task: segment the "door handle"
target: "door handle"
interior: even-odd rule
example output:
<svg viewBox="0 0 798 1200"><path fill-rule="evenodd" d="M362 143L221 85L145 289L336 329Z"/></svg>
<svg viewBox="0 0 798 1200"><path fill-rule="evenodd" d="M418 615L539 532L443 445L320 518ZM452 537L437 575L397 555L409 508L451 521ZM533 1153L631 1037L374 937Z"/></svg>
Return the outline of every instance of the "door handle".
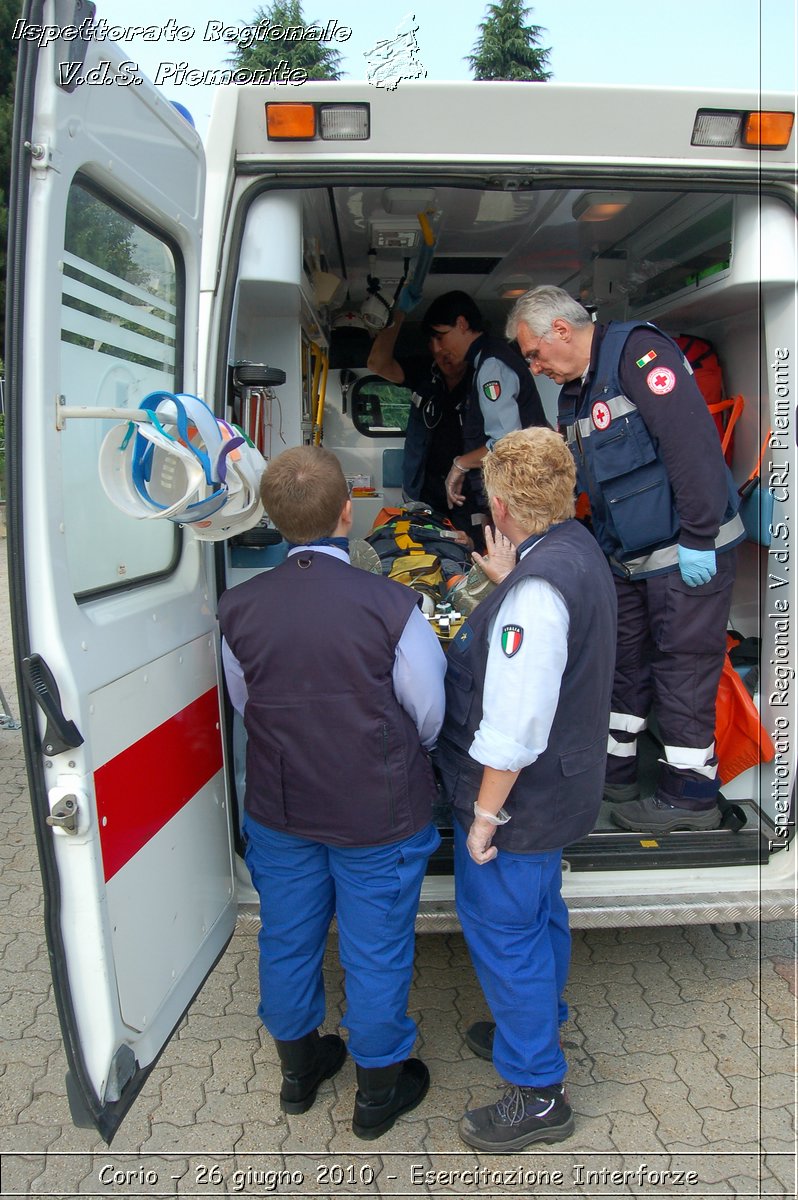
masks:
<svg viewBox="0 0 798 1200"><path fill-rule="evenodd" d="M62 708L59 690L52 672L42 657L36 653L22 659L22 675L26 684L46 718L46 728L42 744L45 754L52 756L77 747L84 743L84 739L74 723L65 716Z"/></svg>

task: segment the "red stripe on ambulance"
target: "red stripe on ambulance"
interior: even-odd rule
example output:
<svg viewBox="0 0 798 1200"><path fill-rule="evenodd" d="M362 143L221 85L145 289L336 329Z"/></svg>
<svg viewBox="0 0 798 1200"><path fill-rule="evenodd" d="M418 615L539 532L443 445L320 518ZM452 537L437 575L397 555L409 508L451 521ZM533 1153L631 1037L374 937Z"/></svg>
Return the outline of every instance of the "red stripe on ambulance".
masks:
<svg viewBox="0 0 798 1200"><path fill-rule="evenodd" d="M213 688L93 772L105 881L110 880L221 769L223 762L217 690Z"/></svg>

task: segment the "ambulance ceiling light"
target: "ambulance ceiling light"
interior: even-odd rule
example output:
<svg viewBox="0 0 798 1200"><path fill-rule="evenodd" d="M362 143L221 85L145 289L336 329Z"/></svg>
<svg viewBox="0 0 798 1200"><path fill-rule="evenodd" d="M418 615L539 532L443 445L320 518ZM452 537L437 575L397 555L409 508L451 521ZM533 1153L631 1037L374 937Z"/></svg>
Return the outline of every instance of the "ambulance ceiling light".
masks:
<svg viewBox="0 0 798 1200"><path fill-rule="evenodd" d="M507 300L515 300L525 293L531 286L529 279L522 276L509 276L500 281L498 286L501 298Z"/></svg>
<svg viewBox="0 0 798 1200"><path fill-rule="evenodd" d="M398 216L415 217L417 213L425 211L432 211L435 206L436 193L434 189L412 188L391 188L384 189L382 197L382 206L386 212Z"/></svg>
<svg viewBox="0 0 798 1200"><path fill-rule="evenodd" d="M587 192L580 195L574 203L572 209L572 215L575 220L586 222L599 222L612 219L621 212L631 203L632 198L631 193L612 191L610 192Z"/></svg>

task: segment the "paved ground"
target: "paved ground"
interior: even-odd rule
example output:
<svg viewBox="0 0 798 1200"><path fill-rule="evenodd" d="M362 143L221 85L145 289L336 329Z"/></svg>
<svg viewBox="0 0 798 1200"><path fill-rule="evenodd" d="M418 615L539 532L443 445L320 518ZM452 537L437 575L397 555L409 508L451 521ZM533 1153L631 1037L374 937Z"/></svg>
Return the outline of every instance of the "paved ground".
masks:
<svg viewBox="0 0 798 1200"><path fill-rule="evenodd" d="M796 1191L795 1132L795 951L792 925L576 931L569 993L572 1015L565 1033L577 1133L563 1146L503 1157L475 1155L460 1144L455 1127L465 1104L491 1102L499 1084L491 1065L471 1056L459 1034L471 1021L487 1015L460 935L426 935L419 940L411 1007L420 1024L419 1050L431 1068L433 1087L425 1103L369 1148L348 1129L355 1085L352 1062L322 1088L311 1113L289 1118L279 1112L277 1059L256 1018L256 941L251 932L238 932L162 1057L109 1151L96 1134L72 1126L65 1093L65 1066L42 929L41 895L19 732L0 731L0 904L0 1004L3 1038L0 1050L0 1142L3 1196L137 1195L512 1196L794 1196ZM5 554L0 555L0 686L18 716L9 646ZM327 965L330 1006L328 1028L333 1030L341 1008L341 979L332 946Z"/></svg>

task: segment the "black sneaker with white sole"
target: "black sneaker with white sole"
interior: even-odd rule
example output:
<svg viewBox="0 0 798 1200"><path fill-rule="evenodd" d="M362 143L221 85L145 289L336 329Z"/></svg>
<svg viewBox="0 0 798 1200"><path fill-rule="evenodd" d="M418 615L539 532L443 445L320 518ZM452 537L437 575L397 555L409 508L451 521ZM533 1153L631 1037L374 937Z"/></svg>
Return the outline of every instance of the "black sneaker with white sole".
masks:
<svg viewBox="0 0 798 1200"><path fill-rule="evenodd" d="M478 1149L499 1153L519 1150L536 1141L553 1142L565 1140L574 1132L574 1120L564 1083L543 1087L528 1087L508 1085L501 1099L495 1104L466 1112L459 1124L459 1133L465 1143Z"/></svg>

